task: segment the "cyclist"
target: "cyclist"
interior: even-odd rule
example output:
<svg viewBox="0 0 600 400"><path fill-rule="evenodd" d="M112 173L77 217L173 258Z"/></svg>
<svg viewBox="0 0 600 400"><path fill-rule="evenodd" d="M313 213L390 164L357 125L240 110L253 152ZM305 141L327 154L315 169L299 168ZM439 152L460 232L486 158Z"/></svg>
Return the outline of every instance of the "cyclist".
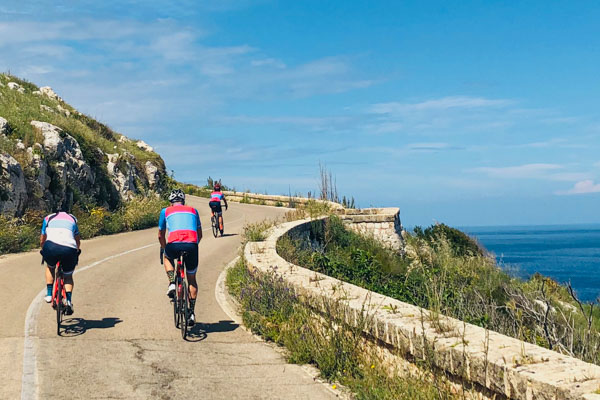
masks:
<svg viewBox="0 0 600 400"><path fill-rule="evenodd" d="M196 279L196 273L198 265L198 244L202 237L202 230L198 212L194 207L185 206L185 195L181 189L175 189L169 195L170 206L161 210L159 221L159 241L167 262L163 263L169 280L167 295L173 299L176 289L175 280L174 262L183 252L187 253L184 259L189 289L189 308L188 325L193 326L195 322L195 316L194 312L198 289ZM166 230L168 230L168 237L164 238Z"/></svg>
<svg viewBox="0 0 600 400"><path fill-rule="evenodd" d="M223 200L226 210L228 209L228 205L224 195L221 190L221 186L220 182L215 182L213 187L214 191L211 194L209 205L212 212L211 216L213 216L217 213L219 220L219 229L223 232L223 222L221 202Z"/></svg>
<svg viewBox="0 0 600 400"><path fill-rule="evenodd" d="M80 251L80 236L77 223L77 219L72 215L64 211L60 211L49 215L44 218L42 226L40 239L41 253L46 263L46 281L47 293L44 299L49 304L52 300L52 290L55 274L55 267L59 261L63 271L67 304L66 305L65 314L70 315L73 313L72 297L73 284L73 273L78 262Z"/></svg>

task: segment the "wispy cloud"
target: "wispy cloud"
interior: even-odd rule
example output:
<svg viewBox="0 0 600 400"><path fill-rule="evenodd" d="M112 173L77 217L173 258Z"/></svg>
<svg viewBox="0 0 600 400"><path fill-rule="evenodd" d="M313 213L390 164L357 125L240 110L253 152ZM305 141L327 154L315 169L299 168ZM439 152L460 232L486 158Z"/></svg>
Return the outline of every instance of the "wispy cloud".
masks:
<svg viewBox="0 0 600 400"><path fill-rule="evenodd" d="M401 103L397 102L379 103L372 105L369 109L370 112L377 114L402 114L411 112L428 111L439 111L459 108L466 109L496 107L503 107L512 104L514 101L503 99L488 99L479 97L459 96L452 96L438 99L434 99L416 103Z"/></svg>
<svg viewBox="0 0 600 400"><path fill-rule="evenodd" d="M492 177L506 179L532 179L547 178L550 172L556 171L562 169L563 165L540 163L534 163L532 164L526 164L517 166L501 167L481 167L472 169L472 171L484 173Z"/></svg>
<svg viewBox="0 0 600 400"><path fill-rule="evenodd" d="M422 143L413 143L408 145L407 148L412 151L436 152L439 151L462 150L466 148L463 146L455 146L448 143L436 142L424 142Z"/></svg>
<svg viewBox="0 0 600 400"><path fill-rule="evenodd" d="M600 193L600 183L596 183L592 180L586 180L575 183L572 188L566 191L559 191L555 194L570 195L586 194L595 193Z"/></svg>

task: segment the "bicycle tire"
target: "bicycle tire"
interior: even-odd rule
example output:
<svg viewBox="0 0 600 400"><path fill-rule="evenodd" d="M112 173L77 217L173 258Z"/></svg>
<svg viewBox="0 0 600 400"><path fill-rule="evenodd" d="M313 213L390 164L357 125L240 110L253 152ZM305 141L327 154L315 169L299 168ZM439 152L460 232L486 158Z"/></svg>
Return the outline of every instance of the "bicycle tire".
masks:
<svg viewBox="0 0 600 400"><path fill-rule="evenodd" d="M63 285L62 278L58 277L56 279L56 302L57 300L56 307L57 333L60 337L60 331L63 313L64 313L63 296L62 297L63 291Z"/></svg>
<svg viewBox="0 0 600 400"><path fill-rule="evenodd" d="M176 328L179 328L179 322L178 299L178 294L176 289L175 294L171 301L172 301L173 305L173 310L174 324Z"/></svg>
<svg viewBox="0 0 600 400"><path fill-rule="evenodd" d="M217 218L214 216L213 217L212 215L211 220L212 231L215 238L218 236L219 229L218 226Z"/></svg>
<svg viewBox="0 0 600 400"><path fill-rule="evenodd" d="M183 281L182 288L182 303L180 311L180 326L182 337L185 341L187 335L188 327L188 290L187 285Z"/></svg>

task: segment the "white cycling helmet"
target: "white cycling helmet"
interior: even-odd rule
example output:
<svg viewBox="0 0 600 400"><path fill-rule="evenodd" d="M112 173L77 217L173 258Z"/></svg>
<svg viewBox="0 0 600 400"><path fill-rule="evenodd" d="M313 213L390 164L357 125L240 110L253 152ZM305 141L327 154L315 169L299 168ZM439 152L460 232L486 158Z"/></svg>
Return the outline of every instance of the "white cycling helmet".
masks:
<svg viewBox="0 0 600 400"><path fill-rule="evenodd" d="M170 194L168 198L169 202L173 203L176 202L180 202L184 203L185 201L185 196L184 192L180 189L174 189Z"/></svg>

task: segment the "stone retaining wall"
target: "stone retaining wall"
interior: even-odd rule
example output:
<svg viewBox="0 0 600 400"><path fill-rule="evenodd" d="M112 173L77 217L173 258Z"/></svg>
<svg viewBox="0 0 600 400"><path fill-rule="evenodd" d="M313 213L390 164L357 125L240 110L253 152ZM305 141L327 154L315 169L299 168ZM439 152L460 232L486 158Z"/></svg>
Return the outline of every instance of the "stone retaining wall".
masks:
<svg viewBox="0 0 600 400"><path fill-rule="evenodd" d="M352 209L346 209L340 216L346 225L354 231L364 235L371 235L385 245L399 251L403 251L404 247L404 242L402 238L402 227L399 215L400 211L399 208L373 208L360 210Z"/></svg>
<svg viewBox="0 0 600 400"><path fill-rule="evenodd" d="M318 309L325 303L334 299L341 301L345 308L344 317L349 324L356 323L362 314L367 314L371 321L367 334L383 346L396 349L408 359L428 359L434 366L467 383L471 383L483 393L495 393L502 397L521 400L541 399L548 400L577 399L600 400L600 395L595 393L600 389L600 367L556 352L447 317L437 320L426 310L289 263L277 254L276 245L278 238L294 229L296 234L308 228L309 220L303 220L283 224L271 229L268 238L263 242L248 243L243 251L249 267L268 273L277 273L297 290L307 302Z"/></svg>
<svg viewBox="0 0 600 400"><path fill-rule="evenodd" d="M334 202L293 196L273 195L268 195L245 192L223 191L228 201L240 202L245 199L252 204L258 204L274 206L289 207L294 208L294 206L299 204L304 205L310 200L327 203L331 208L333 210L343 210L344 208L342 205Z"/></svg>
<svg viewBox="0 0 600 400"><path fill-rule="evenodd" d="M346 209L341 205L335 202L312 199L301 197L255 194L254 193L225 191L226 198L231 201L240 202L244 199L252 204L260 204L274 206L290 207L290 204L303 205L311 200L327 203L334 213L338 214L345 224L354 231L367 236L372 236L385 245L401 252L404 250L404 242L402 236L402 225L399 217L400 212L399 208Z"/></svg>

